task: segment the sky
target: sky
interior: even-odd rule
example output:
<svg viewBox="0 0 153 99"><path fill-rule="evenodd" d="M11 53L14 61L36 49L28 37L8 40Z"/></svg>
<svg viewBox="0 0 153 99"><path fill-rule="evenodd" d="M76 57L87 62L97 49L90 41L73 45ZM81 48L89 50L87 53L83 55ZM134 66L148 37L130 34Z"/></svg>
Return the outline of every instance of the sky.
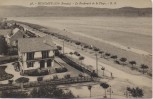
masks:
<svg viewBox="0 0 153 99"><path fill-rule="evenodd" d="M142 8L151 7L152 5L151 0L0 0L0 6L3 5L15 5L26 6L30 7L41 6L71 6L88 7L92 7L109 8L114 8L127 7L131 7Z"/></svg>

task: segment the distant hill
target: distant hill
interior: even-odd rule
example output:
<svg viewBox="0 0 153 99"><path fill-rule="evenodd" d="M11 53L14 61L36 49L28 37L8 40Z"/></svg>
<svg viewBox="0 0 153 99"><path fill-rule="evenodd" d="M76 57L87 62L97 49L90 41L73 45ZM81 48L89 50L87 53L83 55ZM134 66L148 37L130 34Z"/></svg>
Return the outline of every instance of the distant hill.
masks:
<svg viewBox="0 0 153 99"><path fill-rule="evenodd" d="M132 17L143 16L147 17L152 16L152 9L150 8L138 8L126 7L114 9L102 8L96 8L88 7L82 8L84 7L64 7L60 6L58 7L50 7L44 6L32 7L14 6L0 6L0 17L16 17L14 16L21 17L32 17L45 16L43 17L52 16L123 16Z"/></svg>

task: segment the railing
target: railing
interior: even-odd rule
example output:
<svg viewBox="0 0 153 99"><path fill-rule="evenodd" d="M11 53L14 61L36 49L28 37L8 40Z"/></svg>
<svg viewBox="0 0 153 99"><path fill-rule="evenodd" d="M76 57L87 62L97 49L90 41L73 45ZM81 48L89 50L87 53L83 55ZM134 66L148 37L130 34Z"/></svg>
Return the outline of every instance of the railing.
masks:
<svg viewBox="0 0 153 99"><path fill-rule="evenodd" d="M73 60L67 56L62 54L59 56L59 57L68 64L73 67L77 69L82 72L89 74L87 75L92 75L94 70L88 68L83 64L81 64ZM95 78L97 74L95 72Z"/></svg>
<svg viewBox="0 0 153 99"><path fill-rule="evenodd" d="M53 80L48 80L37 82L31 82L24 84L24 86L25 88L34 87L42 86L47 85L57 85L72 84L81 83L85 82L89 82L96 81L96 79L89 77L70 77L72 78L64 79L65 78L61 79Z"/></svg>
<svg viewBox="0 0 153 99"><path fill-rule="evenodd" d="M32 82L24 83L23 87L26 88L36 87L50 85L58 85L73 84L79 83L90 82L98 82L98 79L96 78L92 78L87 76L85 77L72 77L67 79L63 78L63 79L50 80L46 80L37 82L37 81ZM11 84L13 85L7 84L4 85L4 84L0 86L0 91L8 90L13 89L20 89L20 84L16 84L18 83L14 84Z"/></svg>
<svg viewBox="0 0 153 99"><path fill-rule="evenodd" d="M36 58L29 60L24 61L26 62L30 62L35 61L46 60L50 59L53 60L54 58L54 56L50 56L52 57L45 58L39 57L41 58ZM24 60L19 60L22 61Z"/></svg>

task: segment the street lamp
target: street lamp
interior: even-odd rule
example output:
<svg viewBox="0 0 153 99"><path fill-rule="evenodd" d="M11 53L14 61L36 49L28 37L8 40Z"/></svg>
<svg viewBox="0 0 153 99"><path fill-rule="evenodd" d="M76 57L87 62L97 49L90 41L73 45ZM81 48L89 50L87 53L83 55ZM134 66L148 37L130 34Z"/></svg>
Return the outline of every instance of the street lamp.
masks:
<svg viewBox="0 0 153 99"><path fill-rule="evenodd" d="M110 98L111 99L113 97L111 97L113 92L111 86L110 84L109 88L110 89L106 91L109 92Z"/></svg>
<svg viewBox="0 0 153 99"><path fill-rule="evenodd" d="M111 78L113 78L113 75L111 71L110 75L111 73Z"/></svg>
<svg viewBox="0 0 153 99"><path fill-rule="evenodd" d="M96 63L97 75L98 77L98 58L97 54L95 54L96 56Z"/></svg>
<svg viewBox="0 0 153 99"><path fill-rule="evenodd" d="M129 95L128 91L127 90L124 94L126 97L127 99Z"/></svg>
<svg viewBox="0 0 153 99"><path fill-rule="evenodd" d="M127 88L128 88L127 86L125 93L123 94L127 97L125 98L129 98L130 94Z"/></svg>
<svg viewBox="0 0 153 99"><path fill-rule="evenodd" d="M109 87L110 87L110 91L109 89L110 95L110 99L111 99L111 96L113 92L111 88L111 84Z"/></svg>
<svg viewBox="0 0 153 99"><path fill-rule="evenodd" d="M64 54L64 39L63 41L63 56Z"/></svg>

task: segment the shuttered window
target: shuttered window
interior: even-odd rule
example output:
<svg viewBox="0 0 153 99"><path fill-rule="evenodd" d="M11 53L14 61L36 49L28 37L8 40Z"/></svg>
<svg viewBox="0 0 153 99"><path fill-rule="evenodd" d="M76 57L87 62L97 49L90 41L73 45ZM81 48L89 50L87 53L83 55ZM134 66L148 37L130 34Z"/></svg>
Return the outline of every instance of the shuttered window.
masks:
<svg viewBox="0 0 153 99"><path fill-rule="evenodd" d="M49 58L49 51L42 51L42 58Z"/></svg>
<svg viewBox="0 0 153 99"><path fill-rule="evenodd" d="M34 67L34 62L27 62L27 68L32 67Z"/></svg>
<svg viewBox="0 0 153 99"><path fill-rule="evenodd" d="M34 58L34 52L28 52L27 55L27 60L33 60Z"/></svg>

